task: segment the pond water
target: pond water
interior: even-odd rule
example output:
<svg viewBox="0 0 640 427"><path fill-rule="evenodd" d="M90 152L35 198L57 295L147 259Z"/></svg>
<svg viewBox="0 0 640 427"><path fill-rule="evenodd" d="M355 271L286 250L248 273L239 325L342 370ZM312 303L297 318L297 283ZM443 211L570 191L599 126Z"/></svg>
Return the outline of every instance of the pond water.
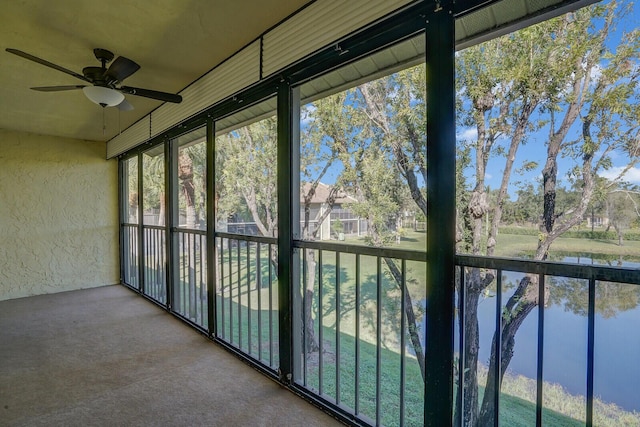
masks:
<svg viewBox="0 0 640 427"><path fill-rule="evenodd" d="M599 285L595 323L594 390L594 396L605 402L614 403L628 411L640 411L640 309L638 305L640 290L636 285ZM586 396L587 349L586 282L559 278L546 281L551 287L552 300L545 309L544 320L544 363L543 374L545 382L561 384L570 394ZM525 320L517 333L513 358L507 371L536 379L537 359L537 340L538 316L536 308ZM495 326L496 299L494 290L481 300L479 307L480 345L479 361L488 365L491 343ZM503 284L516 283L523 275L518 273L504 273ZM565 257L564 262L593 263L590 258ZM612 264L640 268L640 262L623 262ZM503 307L513 292L513 288L503 291ZM579 294L583 298L574 298Z"/></svg>

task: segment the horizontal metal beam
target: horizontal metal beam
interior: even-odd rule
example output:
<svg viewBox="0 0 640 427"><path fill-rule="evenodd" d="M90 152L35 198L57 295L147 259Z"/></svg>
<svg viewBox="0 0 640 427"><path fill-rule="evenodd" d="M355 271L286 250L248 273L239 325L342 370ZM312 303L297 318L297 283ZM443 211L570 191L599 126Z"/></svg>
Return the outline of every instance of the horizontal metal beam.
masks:
<svg viewBox="0 0 640 427"><path fill-rule="evenodd" d="M558 276L581 279L594 279L600 281L605 281L640 285L640 269L636 268L599 266L570 263L543 261L536 261L521 259L464 255L456 255L456 265L468 267L491 269L499 269L514 272L541 274L551 276Z"/></svg>
<svg viewBox="0 0 640 427"><path fill-rule="evenodd" d="M179 227L171 227L170 231L173 232L179 232L188 234L199 235L207 235L207 230L192 229Z"/></svg>
<svg viewBox="0 0 640 427"><path fill-rule="evenodd" d="M295 240L294 247L298 248L322 250L327 251L352 254L358 254L368 256L393 258L402 259L410 261L414 261L427 262L427 253L420 251L404 250L382 247L363 246L347 244L312 241L303 241Z"/></svg>
<svg viewBox="0 0 640 427"><path fill-rule="evenodd" d="M232 240L247 241L260 243L271 244L277 244L277 238L273 237L269 237L250 235L235 234L231 233L223 232L215 232L214 235L215 238L223 238Z"/></svg>

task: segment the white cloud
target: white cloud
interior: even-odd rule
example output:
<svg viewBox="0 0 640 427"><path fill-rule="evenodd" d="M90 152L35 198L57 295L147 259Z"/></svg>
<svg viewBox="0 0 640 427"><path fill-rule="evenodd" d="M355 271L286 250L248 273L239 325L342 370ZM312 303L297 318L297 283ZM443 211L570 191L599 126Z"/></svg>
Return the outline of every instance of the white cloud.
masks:
<svg viewBox="0 0 640 427"><path fill-rule="evenodd" d="M632 167L622 176L622 180L625 181L635 183L640 183L640 168L636 167ZM611 180L615 179L624 171L625 167L613 167L605 171L599 173L600 176Z"/></svg>
<svg viewBox="0 0 640 427"><path fill-rule="evenodd" d="M314 112L317 108L315 105L310 103L306 105L301 108L301 126L306 127L313 121L311 117L310 118L310 114Z"/></svg>
<svg viewBox="0 0 640 427"><path fill-rule="evenodd" d="M593 85L595 85L600 79L602 75L602 67L600 64L596 64L591 70L590 77Z"/></svg>
<svg viewBox="0 0 640 427"><path fill-rule="evenodd" d="M477 139L477 129L472 127L470 127L465 129L460 132L457 133L456 138L458 140L467 140L472 141Z"/></svg>

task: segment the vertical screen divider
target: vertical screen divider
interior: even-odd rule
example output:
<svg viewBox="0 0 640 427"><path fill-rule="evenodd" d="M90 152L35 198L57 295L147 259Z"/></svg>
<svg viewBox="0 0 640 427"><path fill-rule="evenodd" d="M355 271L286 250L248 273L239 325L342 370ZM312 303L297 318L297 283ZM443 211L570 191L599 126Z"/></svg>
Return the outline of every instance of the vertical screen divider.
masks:
<svg viewBox="0 0 640 427"><path fill-rule="evenodd" d="M543 366L544 344L544 314L545 280L545 274L538 274L538 339L537 362L537 382L536 405L536 426L542 426L543 388Z"/></svg>
<svg viewBox="0 0 640 427"><path fill-rule="evenodd" d="M593 411L594 389L594 363L595 335L595 317L596 281L593 277L589 279L588 298L588 331L587 354L587 391L586 414L586 426L591 427L593 424Z"/></svg>
<svg viewBox="0 0 640 427"><path fill-rule="evenodd" d="M215 122L209 117L206 124L206 192L207 196L206 203L206 225L207 229L206 238L207 289L208 325L208 333L211 338L218 336L218 300L217 296L218 290L216 284L219 283L218 274L218 266L216 261L219 256L216 241L215 233L216 215L217 215L214 195L215 191Z"/></svg>

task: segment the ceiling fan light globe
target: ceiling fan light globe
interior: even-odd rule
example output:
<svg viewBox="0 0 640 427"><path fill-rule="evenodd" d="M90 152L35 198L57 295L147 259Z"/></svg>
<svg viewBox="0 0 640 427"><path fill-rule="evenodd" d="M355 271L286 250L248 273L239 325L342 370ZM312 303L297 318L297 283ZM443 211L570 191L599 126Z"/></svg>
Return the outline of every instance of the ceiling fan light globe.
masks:
<svg viewBox="0 0 640 427"><path fill-rule="evenodd" d="M93 102L104 107L105 106L115 106L119 104L123 101L125 97L122 93L110 88L98 86L87 86L82 89L88 99Z"/></svg>

